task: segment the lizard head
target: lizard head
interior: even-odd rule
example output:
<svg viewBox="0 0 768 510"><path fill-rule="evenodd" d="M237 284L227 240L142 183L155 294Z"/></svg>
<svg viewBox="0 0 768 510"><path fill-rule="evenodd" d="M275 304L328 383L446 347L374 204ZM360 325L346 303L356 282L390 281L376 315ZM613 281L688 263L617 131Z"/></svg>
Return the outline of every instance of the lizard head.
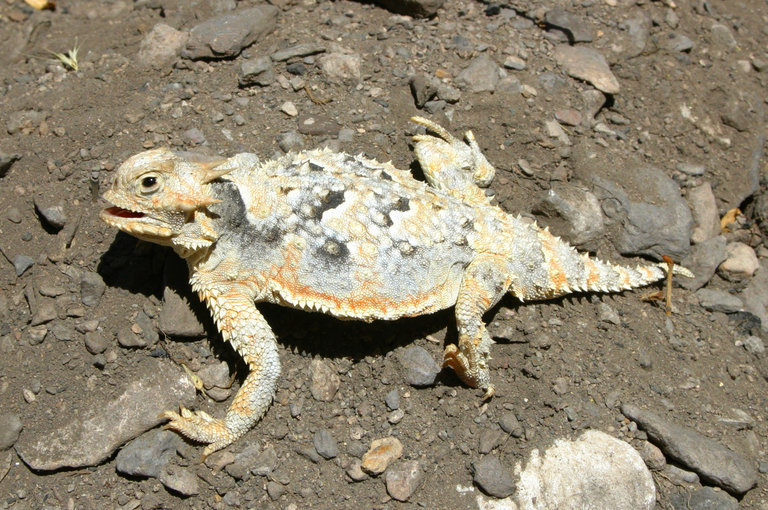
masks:
<svg viewBox="0 0 768 510"><path fill-rule="evenodd" d="M204 160L202 156L173 152L165 147L142 152L128 159L118 168L111 188L103 194L103 198L114 205L101 211L100 218L108 224L143 240L165 245L173 244L174 238L181 235L185 226L194 220L195 213L217 202L212 196L209 186L211 181L233 170L229 165L224 165L226 160Z"/></svg>

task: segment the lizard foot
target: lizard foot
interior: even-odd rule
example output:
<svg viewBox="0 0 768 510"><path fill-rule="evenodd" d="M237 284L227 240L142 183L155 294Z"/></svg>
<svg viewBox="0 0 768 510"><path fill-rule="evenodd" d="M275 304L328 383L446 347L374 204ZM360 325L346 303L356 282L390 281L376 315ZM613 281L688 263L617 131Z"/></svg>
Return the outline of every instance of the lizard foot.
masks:
<svg viewBox="0 0 768 510"><path fill-rule="evenodd" d="M214 418L204 411L191 411L181 406L180 413L169 411L162 413L160 417L170 420L162 428L173 430L190 439L209 444L203 451L202 460L214 452L232 443L237 438L229 429L224 420Z"/></svg>
<svg viewBox="0 0 768 510"><path fill-rule="evenodd" d="M478 372L477 367L473 370L469 361L465 354L454 344L448 344L444 351L444 356L443 367L450 367L464 383L471 387L476 388L481 387L485 392L482 400L488 400L494 395L495 389L493 385L487 382L483 384L482 372L479 372L479 376L474 374Z"/></svg>

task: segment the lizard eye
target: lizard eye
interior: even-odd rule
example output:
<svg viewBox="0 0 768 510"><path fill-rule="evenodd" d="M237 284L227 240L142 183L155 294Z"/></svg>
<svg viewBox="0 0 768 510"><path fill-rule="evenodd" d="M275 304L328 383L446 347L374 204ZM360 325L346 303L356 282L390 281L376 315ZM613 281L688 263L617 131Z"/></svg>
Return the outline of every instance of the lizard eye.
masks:
<svg viewBox="0 0 768 510"><path fill-rule="evenodd" d="M143 194L151 194L157 191L160 187L160 183L158 177L155 175L146 175L141 178L139 185L140 190L139 191Z"/></svg>

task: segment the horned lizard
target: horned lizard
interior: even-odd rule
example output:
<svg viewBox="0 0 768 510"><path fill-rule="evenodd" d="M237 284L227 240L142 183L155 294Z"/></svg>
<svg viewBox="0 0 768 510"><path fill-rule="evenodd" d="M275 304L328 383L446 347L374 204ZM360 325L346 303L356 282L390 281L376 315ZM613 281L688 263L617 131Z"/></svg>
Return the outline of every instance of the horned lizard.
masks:
<svg viewBox="0 0 768 510"><path fill-rule="evenodd" d="M445 347L444 366L451 367L467 385L483 389L487 398L494 393L488 366L492 342L481 316L508 292L522 300L548 299L574 292L609 292L638 287L664 278L666 263L631 268L612 265L582 254L549 232L492 204L482 188L490 184L495 172L468 130L463 142L427 118L411 119L435 134L414 135L414 150L426 179L426 184L388 163L323 149L290 154L265 162L249 152L214 160L161 148L139 153L122 164L104 198L114 205L100 214L108 224L144 240L170 246L189 263L191 286L207 305L223 338L231 343L251 369L223 420L199 411L166 412L167 427L206 445L204 456L225 447L245 434L265 413L275 394L280 368L275 336L255 304L265 302L327 313L340 318L368 321L416 316L455 306L459 344ZM674 273L692 276L686 268L674 266Z"/></svg>

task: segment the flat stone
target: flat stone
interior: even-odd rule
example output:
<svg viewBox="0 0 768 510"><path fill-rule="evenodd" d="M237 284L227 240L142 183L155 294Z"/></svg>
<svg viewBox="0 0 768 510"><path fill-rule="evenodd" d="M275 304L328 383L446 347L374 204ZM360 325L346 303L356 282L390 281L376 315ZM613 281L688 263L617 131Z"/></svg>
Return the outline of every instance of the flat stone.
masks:
<svg viewBox="0 0 768 510"><path fill-rule="evenodd" d="M179 57L181 50L186 44L189 37L189 32L180 31L164 23L157 23L144 37L141 42L137 56L138 62L143 65L158 68L171 64Z"/></svg>
<svg viewBox="0 0 768 510"><path fill-rule="evenodd" d="M419 346L408 346L400 352L398 358L404 370L404 378L407 383L413 386L420 387L433 385L440 368L429 353L423 348Z"/></svg>
<svg viewBox="0 0 768 510"><path fill-rule="evenodd" d="M274 61L284 61L296 57L303 57L325 52L326 50L324 46L314 43L305 43L291 46L277 51L270 55L270 58Z"/></svg>
<svg viewBox="0 0 768 510"><path fill-rule="evenodd" d="M715 311L725 313L733 313L743 309L743 303L738 297L721 290L705 288L701 288L695 294L701 306L710 311Z"/></svg>
<svg viewBox="0 0 768 510"><path fill-rule="evenodd" d="M673 510L739 510L739 501L727 493L718 489L710 487L701 487L694 490L690 493L680 493L671 495L670 500Z"/></svg>
<svg viewBox="0 0 768 510"><path fill-rule="evenodd" d="M554 56L558 64L563 67L566 73L575 78L589 82L599 90L607 94L618 94L621 88L618 81L611 71L603 55L593 49L585 47L575 47L567 45L558 45L555 50Z"/></svg>
<svg viewBox="0 0 768 510"><path fill-rule="evenodd" d="M757 257L753 248L745 243L737 242L733 242L726 245L726 259L722 262L718 268L718 273L727 279L733 281L742 281L751 278L760 266Z"/></svg>
<svg viewBox="0 0 768 510"><path fill-rule="evenodd" d="M89 398L85 409L79 408L82 404L81 396L61 393L62 409L69 410L59 415L56 420L37 420L34 428L25 430L16 446L19 456L34 470L48 471L65 467L76 468L96 465L107 459L123 444L164 421L158 414L169 409L178 409L179 405L190 406L195 397L195 389L187 375L172 363L161 360L147 359L140 362L133 371L134 379L130 381L117 393L95 392ZM115 397L104 399L107 394ZM72 402L67 403L68 397Z"/></svg>
<svg viewBox="0 0 768 510"><path fill-rule="evenodd" d="M603 238L605 230L603 214L601 208L600 202L594 194L583 188L567 182L556 182L533 206L532 213L537 216L537 221L543 226L549 227L554 234L560 236L569 243L581 250L592 250L596 248L599 241Z"/></svg>
<svg viewBox="0 0 768 510"><path fill-rule="evenodd" d="M245 87L255 85L265 87L270 85L276 81L276 76L273 70L273 66L270 57L266 56L261 56L256 58L245 60L240 63L238 74L238 82L241 87Z"/></svg>
<svg viewBox="0 0 768 510"><path fill-rule="evenodd" d="M81 300L84 305L89 306L93 306L97 305L106 289L106 284L98 273L88 271L84 271L81 276L80 286Z"/></svg>
<svg viewBox="0 0 768 510"><path fill-rule="evenodd" d="M670 422L651 412L629 404L623 404L622 413L635 422L647 433L649 438L669 457L694 471L704 480L737 495L745 493L757 483L757 472L753 463L721 444L695 431Z"/></svg>
<svg viewBox="0 0 768 510"><path fill-rule="evenodd" d="M655 506L656 498L653 478L638 452L627 443L597 430L588 430L574 440L560 439L542 453L534 449L527 459L516 464L515 473L519 478L515 498L520 508L534 508L542 510L555 510L565 508L594 508L618 510L652 510Z"/></svg>
<svg viewBox="0 0 768 510"><path fill-rule="evenodd" d="M338 134L341 126L334 120L328 117L320 115L300 115L297 119L298 132L303 134L316 136L325 135L330 135L334 136Z"/></svg>
<svg viewBox="0 0 768 510"><path fill-rule="evenodd" d="M236 56L244 49L272 30L276 26L279 9L271 5L264 4L255 7L234 12L211 18L193 27L185 46L180 53L182 57L193 60L197 59L228 58Z"/></svg>
<svg viewBox="0 0 768 510"><path fill-rule="evenodd" d="M677 280L677 283L686 289L695 291L708 283L716 272L717 268L726 258L726 240L724 236L717 236L692 246L688 255L682 259L681 264L691 270L695 274L694 278L681 278Z"/></svg>
<svg viewBox="0 0 768 510"><path fill-rule="evenodd" d="M474 483L484 492L489 495L499 498L505 498L511 495L515 488L515 484L509 471L502 465L497 456L493 455L484 456L481 460L472 463L473 479Z"/></svg>
<svg viewBox="0 0 768 510"><path fill-rule="evenodd" d="M328 429L319 429L313 436L313 444L318 454L325 459L331 459L337 457L339 453L338 445L334 437Z"/></svg>
<svg viewBox="0 0 768 510"><path fill-rule="evenodd" d="M0 415L0 451L7 450L15 444L23 427L21 420L17 415L4 413Z"/></svg>
<svg viewBox="0 0 768 510"><path fill-rule="evenodd" d="M494 90L501 79L506 76L506 72L487 54L483 53L471 61L470 64L457 75L456 80L457 84L464 84L472 93L489 92Z"/></svg>
<svg viewBox="0 0 768 510"><path fill-rule="evenodd" d="M691 239L693 243L700 243L717 236L721 233L718 210L715 197L709 182L705 182L697 186L693 187L688 190L687 198L690 206L694 223Z"/></svg>
<svg viewBox="0 0 768 510"><path fill-rule="evenodd" d="M361 74L362 56L358 53L337 51L335 52L323 55L318 60L318 65L325 76L330 83L347 84L355 84L360 82L362 76Z"/></svg>
<svg viewBox="0 0 768 510"><path fill-rule="evenodd" d="M563 31L570 43L579 42L590 42L594 39L595 33L594 29L588 21L580 16L560 8L555 8L550 10L546 13L544 18L546 23Z"/></svg>
<svg viewBox="0 0 768 510"><path fill-rule="evenodd" d="M182 445L183 441L179 435L167 430L157 429L144 434L125 445L117 454L115 467L118 472L126 475L157 478L163 471L165 467L176 454L178 447Z"/></svg>
<svg viewBox="0 0 768 510"><path fill-rule="evenodd" d="M411 460L396 463L387 470L385 477L386 490L389 495L396 500L403 502L408 501L409 499L422 482L424 477L418 461Z"/></svg>
<svg viewBox="0 0 768 510"><path fill-rule="evenodd" d="M402 454L403 448L401 442L396 438L391 436L372 441L370 449L363 455L361 467L367 473L374 476L378 475L385 471L391 462L399 458Z"/></svg>
<svg viewBox="0 0 768 510"><path fill-rule="evenodd" d="M329 401L333 399L340 386L340 379L337 373L326 362L319 360L313 360L310 364L309 370L310 382L310 391L314 399L320 401Z"/></svg>
<svg viewBox="0 0 768 510"><path fill-rule="evenodd" d="M19 277L31 267L33 266L35 262L34 259L26 255L18 255L13 258L13 264L15 272L17 277Z"/></svg>

